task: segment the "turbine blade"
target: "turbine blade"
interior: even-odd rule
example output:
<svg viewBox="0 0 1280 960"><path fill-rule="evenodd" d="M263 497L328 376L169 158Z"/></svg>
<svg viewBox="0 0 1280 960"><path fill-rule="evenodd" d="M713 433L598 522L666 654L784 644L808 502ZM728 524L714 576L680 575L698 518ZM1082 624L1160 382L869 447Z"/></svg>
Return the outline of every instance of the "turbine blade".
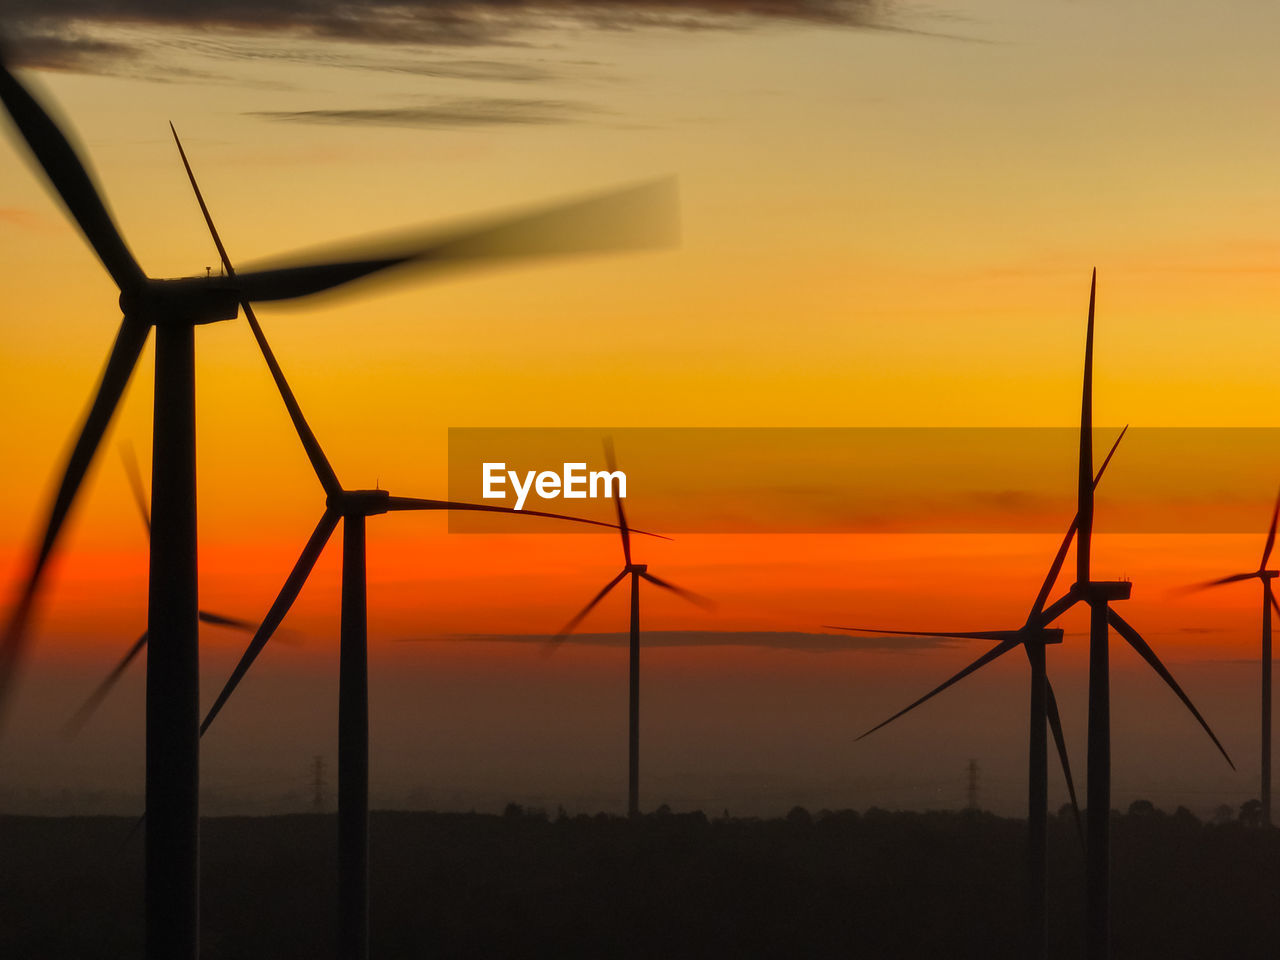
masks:
<svg viewBox="0 0 1280 960"><path fill-rule="evenodd" d="M131 489L135 503L138 509L149 540L151 532L151 522L147 496L135 452L131 444L121 444L121 456L124 467Z"/></svg>
<svg viewBox="0 0 1280 960"><path fill-rule="evenodd" d="M327 508L285 583L224 687L200 726L200 736L204 734L268 641L293 604L335 528L341 516L336 512Z"/></svg>
<svg viewBox="0 0 1280 960"><path fill-rule="evenodd" d="M294 395L261 329L248 299L242 296L240 305L267 364L306 453L325 492L331 496L340 494L342 489L334 471L306 420ZM190 183L227 275L234 283L236 273L214 223L175 128L170 122L171 130Z"/></svg>
<svg viewBox="0 0 1280 960"><path fill-rule="evenodd" d="M1032 609L1028 617L1028 625L1033 623L1044 613L1044 607L1061 571L1078 527L1078 515L1073 518L1054 558L1033 604Z"/></svg>
<svg viewBox="0 0 1280 960"><path fill-rule="evenodd" d="M1235 765L1226 751L1203 717L1153 650L1131 625L1112 609L1108 610L1108 619L1112 626L1169 686L1196 719L1233 769Z"/></svg>
<svg viewBox="0 0 1280 960"><path fill-rule="evenodd" d="M1001 642L946 681L884 721L868 730L855 739L861 740L921 705L977 670L1021 644L1021 638L1014 637Z"/></svg>
<svg viewBox="0 0 1280 960"><path fill-rule="evenodd" d="M614 499L621 539L624 561L627 566L632 565L632 559L630 539L630 530L627 523L621 497L616 488ZM606 437L604 441L604 450L607 470L611 473L617 471L615 454L613 442L611 437Z"/></svg>
<svg viewBox="0 0 1280 960"><path fill-rule="evenodd" d="M625 570L620 573L595 595L591 601L576 615L548 642L552 645L556 645L570 634L586 617L605 596L627 576L627 571Z"/></svg>
<svg viewBox="0 0 1280 960"><path fill-rule="evenodd" d="M1223 585L1258 578L1258 572L1252 572L1234 575L1177 588L1177 593L1193 593Z"/></svg>
<svg viewBox="0 0 1280 960"><path fill-rule="evenodd" d="M647 572L639 573L640 577L661 588L674 593L689 602L708 610L714 608L714 602L706 597L675 585L657 577Z"/></svg>
<svg viewBox="0 0 1280 960"><path fill-rule="evenodd" d="M1270 525L1261 560L1259 570L1265 569L1276 540L1277 528L1277 522L1280 517L1280 495L1278 495L1271 520Z"/></svg>
<svg viewBox="0 0 1280 960"><path fill-rule="evenodd" d="M1043 612L1044 606L1060 573L1072 541L1078 529L1079 513L1073 518L1037 596L1027 622L1031 626ZM1093 479L1093 488L1096 489L1128 428L1127 424L1117 437Z"/></svg>
<svg viewBox="0 0 1280 960"><path fill-rule="evenodd" d="M824 629L831 629L857 633L885 634L918 637L946 638L957 639L981 639L1002 642L1018 635L1018 631L926 631L887 629L852 626L823 625Z"/></svg>
<svg viewBox="0 0 1280 960"><path fill-rule="evenodd" d="M147 644L148 633L144 632L130 648L123 657L93 691L63 728L64 735L71 736L77 735L116 684L125 671Z"/></svg>
<svg viewBox="0 0 1280 960"><path fill-rule="evenodd" d="M1081 411L1078 466L1077 541L1077 582L1082 584L1090 581L1090 556L1093 516L1092 395L1094 330L1096 282L1096 267L1092 273L1089 302Z"/></svg>
<svg viewBox="0 0 1280 960"><path fill-rule="evenodd" d="M26 645L26 629L36 601L45 569L81 484L122 395L150 330L146 323L126 317L122 322L95 395L67 462L58 490L53 501L41 540L32 557L29 569L0 642L0 709L4 703Z"/></svg>
<svg viewBox="0 0 1280 960"><path fill-rule="evenodd" d="M1074 587L1043 611L1039 619L1038 626L1048 626L1073 606L1082 601Z"/></svg>
<svg viewBox="0 0 1280 960"><path fill-rule="evenodd" d="M101 196L85 166L68 140L49 114L13 75L4 64L0 62L0 97L35 159L119 289L123 291L137 287L145 281L145 275L128 248L106 208Z"/></svg>
<svg viewBox="0 0 1280 960"><path fill-rule="evenodd" d="M254 631L258 625L252 622L237 618L228 617L201 610L198 613L198 618L201 622L246 631Z"/></svg>
<svg viewBox="0 0 1280 960"><path fill-rule="evenodd" d="M245 299L254 302L290 299L316 294L397 266L441 269L518 258L669 247L677 241L677 199L674 178L667 178L527 212L444 230L435 229L368 240L338 253L301 255L289 258L290 265L257 269L239 274L239 287Z"/></svg>
<svg viewBox="0 0 1280 960"><path fill-rule="evenodd" d="M1095 475L1093 481L1093 488L1096 490L1104 474L1120 443L1123 439L1127 432L1129 424L1126 424L1121 430L1108 452L1102 464Z"/></svg>
<svg viewBox="0 0 1280 960"><path fill-rule="evenodd" d="M1046 708L1048 723L1055 742L1070 800L1078 834L1083 848L1085 836L1076 792L1071 771L1059 709L1052 685L1046 677Z"/></svg>
<svg viewBox="0 0 1280 960"><path fill-rule="evenodd" d="M619 529L616 524L554 513L493 505L476 504L464 502L402 497L388 497L388 510L394 512L399 511L432 510L453 511L492 512L555 519L614 529ZM660 539L671 540L667 536L636 530L635 533Z"/></svg>
<svg viewBox="0 0 1280 960"><path fill-rule="evenodd" d="M1280 616L1280 602L1278 602L1274 594L1269 592L1268 595L1272 606L1276 613Z"/></svg>

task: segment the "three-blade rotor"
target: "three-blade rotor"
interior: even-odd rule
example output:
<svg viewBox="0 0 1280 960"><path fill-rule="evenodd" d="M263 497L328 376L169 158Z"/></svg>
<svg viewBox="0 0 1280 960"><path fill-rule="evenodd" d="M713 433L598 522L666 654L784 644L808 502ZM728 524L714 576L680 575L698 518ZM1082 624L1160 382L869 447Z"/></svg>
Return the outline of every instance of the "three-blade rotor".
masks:
<svg viewBox="0 0 1280 960"><path fill-rule="evenodd" d="M333 471L305 435L309 431L289 396L248 305L255 301L293 299L318 293L397 267L479 265L512 259L601 251L649 249L673 244L677 233L675 181L668 179L448 230L418 231L389 240L368 242L342 256L319 259L294 256L287 265L236 275L222 255L228 276L157 281L148 277L130 252L81 156L50 114L4 64L0 62L0 98L35 161L118 287L124 315L88 411L76 435L0 640L0 702L2 706L25 649L28 628L47 567L81 485L138 361L151 326L157 323L200 323L234 318L237 306L244 308L321 482L330 494L338 489Z"/></svg>
<svg viewBox="0 0 1280 960"><path fill-rule="evenodd" d="M1277 532L1277 522L1280 518L1280 496L1278 496L1272 515L1258 570L1231 575L1181 588L1180 592L1188 593L1200 591L1232 583L1256 579L1265 582L1278 576L1276 571L1266 569L1275 545ZM1268 595L1277 613L1280 613L1280 607L1272 593L1268 590Z"/></svg>
<svg viewBox="0 0 1280 960"><path fill-rule="evenodd" d="M572 618L548 642L552 650L575 630L597 605L619 584L629 576L637 577L678 596L695 605L708 609L714 606L709 599L649 573L647 565L633 563L630 534L632 530L627 521L619 485L614 484L614 500L624 562L624 568L610 581ZM604 441L604 455L607 469L611 473L617 473L617 463L612 439L607 437Z"/></svg>
<svg viewBox="0 0 1280 960"><path fill-rule="evenodd" d="M1022 630L1026 641L1042 642L1045 628L1077 603L1091 602L1091 545L1095 490L1127 428L1122 430L1097 473L1093 472L1092 429L1092 395L1096 289L1096 268L1091 274L1082 393L1078 463L1077 512L1058 551ZM1235 765L1207 723L1151 647L1120 615L1109 609L1108 622L1155 671L1189 710L1233 769ZM947 681L887 720L869 730L865 736L920 705L966 676L1012 649L1019 641L1001 632L995 632L978 638L1000 640L997 645ZM1077 580L1064 596L1046 608L1046 602L1068 553L1073 536L1076 540ZM1279 499L1264 552L1263 567L1274 544L1277 517L1280 517ZM863 631L881 633L907 633L920 636L962 636L957 634L899 631ZM1060 741L1060 731L1055 730L1055 738ZM1066 750L1060 748L1064 763Z"/></svg>
<svg viewBox="0 0 1280 960"><path fill-rule="evenodd" d="M1044 607L1064 563L1072 542L1080 526L1078 512L1071 522L1038 593L1025 624L1017 630L975 631L915 631L875 628L832 626L826 627L850 632L957 639L983 639L997 641L997 646L980 657L948 680L891 717L862 734L858 739L865 737L919 706L967 676L1019 645L1060 641L1062 637L1062 630L1049 631L1048 626L1056 617L1047 617ZM1091 479L1091 492L1100 482L1128 428L1125 426L1117 437L1097 472ZM1046 637L1049 632L1057 636Z"/></svg>

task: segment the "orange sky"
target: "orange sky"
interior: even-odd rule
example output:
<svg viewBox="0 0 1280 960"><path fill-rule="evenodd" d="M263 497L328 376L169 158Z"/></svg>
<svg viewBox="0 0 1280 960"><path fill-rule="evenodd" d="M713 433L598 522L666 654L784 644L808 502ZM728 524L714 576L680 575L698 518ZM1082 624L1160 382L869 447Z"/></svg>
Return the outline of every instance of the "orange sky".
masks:
<svg viewBox="0 0 1280 960"><path fill-rule="evenodd" d="M463 426L1069 426L1076 416L1088 269L1100 267L1096 423L1156 426L1276 426L1273 336L1280 291L1276 157L1274 10L1186 3L1157 18L1145 7L972 2L904 13L913 28L967 38L759 21L748 29L607 31L572 23L530 35L529 46L385 46L250 32L203 34L145 25L85 28L144 46L146 71L105 64L24 73L78 133L132 249L152 275L196 274L215 260L166 131L175 121L234 260L242 262L382 229L456 218L674 172L680 177L685 241L677 250L513 267L259 313L301 403L344 483L427 497L445 494L447 428ZM652 629L809 631L829 622L992 628L1020 620L1057 542L1054 536L690 536L642 545L658 572L719 601L711 614L662 598L646 599L645 624ZM0 397L9 411L0 516L0 580L13 584L51 482L116 329L115 290L15 143L0 152L0 254L6 295ZM318 518L323 499L242 319L198 331L201 593L207 608L260 618ZM408 635L553 632L619 565L616 543L603 537L447 535L440 517L380 517L369 522L372 655L391 665ZM149 466L151 351L149 346L73 516L43 609L32 690L82 656L103 665L141 629L145 607L145 545L115 448L130 441ZM1229 493L1260 503L1257 536L1105 536L1095 548L1098 571L1135 579L1132 620L1175 662L1247 659L1256 649L1257 596L1251 585L1190 598L1170 597L1173 586L1253 566L1276 481L1247 477ZM555 114L549 122L304 122L305 112L501 104ZM334 542L285 626L307 647L330 644L337 626L338 543ZM535 80L429 76L408 66L483 64L543 73ZM221 671L240 640L209 630L209 672ZM918 688L940 672L918 656L894 665ZM601 633L624 628L621 596L586 625ZM766 653L716 649L666 658L721 656L746 670ZM817 659L798 669L797 690L828 668ZM1240 677L1239 704L1253 703L1254 676Z"/></svg>

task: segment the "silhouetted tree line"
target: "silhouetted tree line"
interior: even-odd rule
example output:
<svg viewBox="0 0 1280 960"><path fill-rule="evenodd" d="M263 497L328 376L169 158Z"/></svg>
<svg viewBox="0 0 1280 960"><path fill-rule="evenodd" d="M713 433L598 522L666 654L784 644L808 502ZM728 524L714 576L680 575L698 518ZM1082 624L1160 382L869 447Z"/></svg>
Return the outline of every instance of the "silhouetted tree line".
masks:
<svg viewBox="0 0 1280 960"><path fill-rule="evenodd" d="M778 820L674 812L665 806L635 821L611 815L572 815L509 804L501 815L375 812L372 817L372 956L380 958L659 958L746 957L986 958L1019 956L1025 824L979 811L918 813L794 808ZM1280 929L1280 831L1256 828L1257 810L1247 803L1229 818L1205 822L1183 807L1170 814L1141 799L1114 815L1116 958L1273 958ZM124 844L132 819L2 817L0 821L0 957L88 960L139 956L142 948L142 846L138 837ZM202 915L205 958L332 959L336 853L332 816L312 814L263 818L220 818L204 821ZM1050 819L1051 940L1057 957L1081 957L1083 855L1073 816L1067 807Z"/></svg>

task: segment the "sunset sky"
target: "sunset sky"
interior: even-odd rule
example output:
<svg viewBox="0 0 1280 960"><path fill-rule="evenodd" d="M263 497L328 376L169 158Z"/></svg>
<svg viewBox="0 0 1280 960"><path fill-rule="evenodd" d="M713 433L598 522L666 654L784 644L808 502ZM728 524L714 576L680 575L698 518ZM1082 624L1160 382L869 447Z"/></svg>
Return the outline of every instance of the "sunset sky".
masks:
<svg viewBox="0 0 1280 960"><path fill-rule="evenodd" d="M1099 268L1095 422L1104 427L1278 427L1275 354L1280 275L1278 10L1264 3L872 2L749 0L341 5L318 0L212 1L181 17L148 0L124 0L109 19L84 0L3 0L10 61L75 134L133 251L151 276L197 275L217 261L167 130L175 123L232 257L238 264L399 227L455 221L670 174L679 176L683 242L671 250L506 266L257 311L305 412L344 484L424 497L447 493L449 428L470 427L1070 427L1077 419L1089 269ZM970 629L1018 626L1057 544L1057 535L691 534L637 546L658 573L718 601L713 613L646 594L647 629L739 632L736 642L654 647L643 661L642 803L780 812L791 806L958 806L969 756L989 770L986 804L1016 813L1025 781L1026 671L1020 653L868 742L852 738L982 652L964 644L853 642L848 651L789 649L760 632L818 633L829 622ZM489 808L513 798L592 809L622 805L626 667L621 647L584 641L546 658L526 638L552 633L621 566L614 538L447 534L443 518L415 516L369 522L374 803ZM1099 536L1094 570L1135 580L1125 614L1163 654L1241 768L1232 775L1169 692L1115 640L1116 797L1206 809L1252 797L1257 778L1257 585L1182 598L1172 587L1256 567L1279 476L1244 469L1219 476L1202 497L1255 509L1257 533ZM67 743L55 729L146 624L146 545L117 450L130 443L150 475L151 347L147 350L73 514L43 602L35 643L0 746L0 810L31 809L63 789L124 813L141 793L142 671L137 669L81 738ZM14 585L119 322L115 288L13 136L0 153L0 268L5 296L0 376L6 438L0 510L0 581ZM201 597L206 610L260 619L323 509L323 497L243 319L197 331ZM204 782L225 813L264 810L333 745L339 557L335 544L206 745ZM1073 613L1065 646L1050 656L1083 780L1085 617ZM205 629L202 685L211 699L244 645L240 634ZM627 502L636 525L663 530L662 503L634 486ZM583 627L600 635L626 629L620 594ZM1124 486L1124 447L1111 474Z"/></svg>

